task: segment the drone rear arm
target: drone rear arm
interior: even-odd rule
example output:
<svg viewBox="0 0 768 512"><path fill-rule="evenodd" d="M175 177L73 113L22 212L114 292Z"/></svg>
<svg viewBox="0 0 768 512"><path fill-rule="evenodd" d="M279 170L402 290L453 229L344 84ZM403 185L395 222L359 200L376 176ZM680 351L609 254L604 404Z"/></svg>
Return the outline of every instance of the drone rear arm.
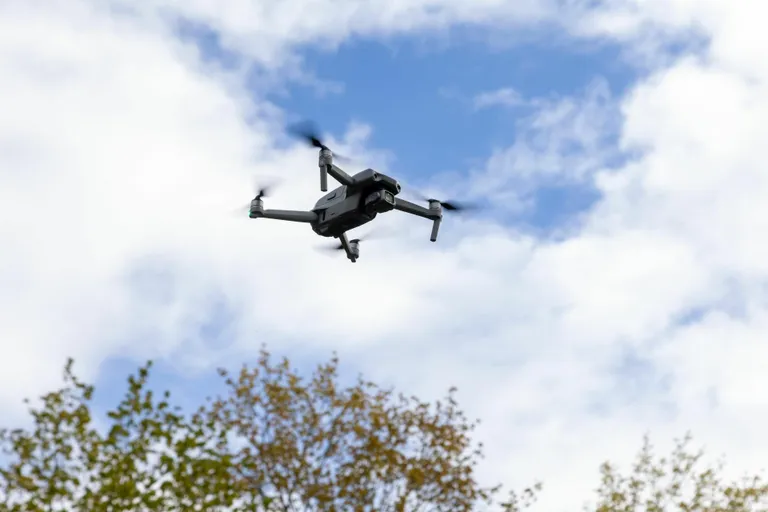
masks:
<svg viewBox="0 0 768 512"><path fill-rule="evenodd" d="M356 240L352 242L349 241L346 233L342 233L338 238L342 246L351 262L355 263L359 255L359 250L358 241Z"/></svg>
<svg viewBox="0 0 768 512"><path fill-rule="evenodd" d="M442 218L442 212L439 202L435 201L430 201L430 208L425 208L421 206L403 199L395 198L394 209L424 218L432 220L433 224L430 241L436 242L438 233Z"/></svg>
<svg viewBox="0 0 768 512"><path fill-rule="evenodd" d="M262 210L256 210L252 209L249 216L252 218L263 218L304 223L312 223L317 221L318 217L316 213L309 211L283 210L270 209Z"/></svg>

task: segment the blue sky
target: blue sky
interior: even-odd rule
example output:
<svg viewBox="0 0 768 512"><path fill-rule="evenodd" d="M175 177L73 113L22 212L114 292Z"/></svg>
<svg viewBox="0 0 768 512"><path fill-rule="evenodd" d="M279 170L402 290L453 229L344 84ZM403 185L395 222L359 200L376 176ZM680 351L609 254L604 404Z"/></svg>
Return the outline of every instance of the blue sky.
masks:
<svg viewBox="0 0 768 512"><path fill-rule="evenodd" d="M493 150L513 145L521 123L533 113L534 105L492 105L488 108L474 108L474 98L481 94L511 87L525 100L565 98L578 95L595 80L605 80L613 96L621 96L637 77L639 72L625 61L618 45L564 44L543 32L526 43L497 49L470 37L454 37L448 45L419 38L398 37L380 41L352 39L335 50L305 48L300 53L305 71L320 82L320 87L290 81L266 97L286 112L289 118L315 120L325 130L340 138L350 122L361 122L374 127L368 146L385 149L394 156L393 174L409 183L428 183L433 176L447 172L465 174L481 165ZM600 197L590 182L543 183L533 189L533 202L527 209L498 218L502 222L543 236L573 223L574 216L587 211ZM591 406L595 415L626 400L632 401L643 395L643 388L658 380L652 365L629 352L614 364L616 394L593 396ZM192 388L186 370L181 370L175 361L156 360L154 386L169 387L186 406L193 406L199 398L223 390L220 377L202 371L194 377ZM210 347L224 348L232 342L228 324L235 315L224 297L212 301L197 333ZM110 407L125 380L114 381L114 375L125 376L135 369L135 359L113 358L100 369L98 406ZM221 48L215 32L199 28L181 33L192 40L209 61L227 67L243 61L241 56ZM262 338L259 332L252 337L280 354L289 354L294 365L307 372L318 362L330 357L330 350L280 352L288 338L283 336ZM341 350L343 379L352 379L367 356L363 352ZM151 273L138 281L155 288L164 282L161 274ZM306 180L315 182L314 162L308 159ZM322 83L341 85L333 91L324 90ZM510 363L502 359L496 363L503 367ZM376 168L376 162L366 162L362 164ZM255 96L262 91L253 83Z"/></svg>
<svg viewBox="0 0 768 512"><path fill-rule="evenodd" d="M768 402L752 390L768 385L762 363L766 357L768 246L760 236L768 216L764 126L768 123L768 42L757 4L747 2L662 0L476 2L468 0L239 0L231 10L214 0L149 0L129 15L121 0L32 3L14 0L0 3L0 279L0 339L13 339L0 363L0 413L17 419L22 398L58 385L61 365L72 355L85 378L98 380L100 408L109 405L138 361L156 359L159 386L172 386L189 405L219 386L213 367L252 360L262 342L307 370L337 349L347 379L359 372L429 398L457 384L469 414L485 419L479 435L491 450L484 475L520 486L540 477L549 484L547 512L571 509L573 493L589 493L605 456L628 457L647 430L667 440L691 428L709 444L738 458L741 469L763 461ZM399 229L397 237L363 246L363 257L356 265L312 251L320 241L306 226L233 218L231 210L250 199L253 174L285 177L267 207L310 207L319 195L315 152L282 136L282 119L313 119L350 149L361 166L378 167L383 151L394 176L432 192L447 189L446 174L498 208L470 217L445 217L439 243L428 243L428 223L393 213L381 221ZM372 128L371 138L352 140L346 130L354 121ZM258 63L248 77L221 72L247 62ZM210 67L177 38L197 44ZM66 197L66 213L39 207L60 202ZM495 96L515 104L491 104Z"/></svg>
<svg viewBox="0 0 768 512"><path fill-rule="evenodd" d="M547 44L547 33L542 33L537 40L514 47L489 51L487 43L457 36L449 45L425 50L430 44L419 39L393 38L384 43L354 40L343 45L335 52L309 50L303 53L307 69L315 73L318 79L343 83L344 91L337 94L318 94L314 88L291 86L287 96L277 95L273 100L295 116L322 120L326 130L340 134L350 121L361 121L374 127L370 144L389 150L396 156L395 171L407 181L421 183L438 173L466 171L481 164L489 153L514 141L519 120L532 114L525 104L517 107L474 109L473 97L485 92L511 87L526 99L567 97L578 93L597 78L608 80L613 94L621 95L637 73L623 61L616 47L575 45L571 49L561 44ZM526 220L538 227L554 227L563 216L590 205L595 196L588 190L574 185L570 188L547 187L537 191L535 211L527 212Z"/></svg>
<svg viewBox="0 0 768 512"><path fill-rule="evenodd" d="M409 183L428 183L432 177L447 172L466 173L483 165L491 151L513 145L521 124L533 113L535 105L491 105L487 108L474 108L475 96L511 87L526 101L575 97L596 80L606 81L613 96L621 96L638 76L638 70L627 63L618 45L565 43L543 30L525 42L496 48L473 36L457 30L448 42L415 37L392 37L383 41L355 38L333 50L301 48L302 69L319 82L320 86L295 80L281 83L278 89L265 95L291 118L315 120L323 129L339 138L351 122L360 122L374 127L367 145L384 149L396 157L392 173ZM533 202L528 209L499 218L510 226L523 227L542 236L570 224L574 216L587 211L600 197L590 182L572 183L542 183L533 190ZM178 362L160 359L156 362L154 386L172 388L178 398L190 406L204 396L222 389L219 377L202 372L194 376L194 387L189 386L190 375L180 376ZM196 333L209 345L224 349L230 342L229 323L235 315L224 298L212 299ZM244 61L241 55L221 48L217 33L203 26L182 25L181 37L196 44L207 61L230 68ZM124 379L114 380L115 375L126 376L136 367L136 359L116 357L105 363L100 370L98 406L108 407L123 388ZM630 354L616 363L616 383L630 395L638 393L638 384L654 377L652 367ZM165 296L174 286L163 277L161 268L146 267L143 275L130 278L141 288L161 302L172 300ZM315 363L330 356L330 351L303 351L288 350L293 363L308 372ZM348 370L343 378L352 378L358 367L355 361L364 354L342 350L342 367ZM286 337L259 339L279 354ZM595 411L608 407L616 397L596 396ZM315 161L307 160L306 181L315 182ZM250 80L255 96L262 94L257 72ZM366 162L362 164L376 168L376 162ZM323 84L331 84L333 90L327 91Z"/></svg>
<svg viewBox="0 0 768 512"><path fill-rule="evenodd" d="M472 98L482 93L511 87L525 99L570 97L578 94L597 78L607 81L613 95L620 96L637 76L638 71L624 62L617 45L567 45L552 39L545 32L527 43L490 50L486 42L467 37L456 37L447 45L418 38L398 37L384 41L350 40L335 50L305 48L300 53L306 71L320 81L342 85L333 93L311 85L289 82L267 97L293 118L314 120L328 132L340 137L350 122L361 122L374 127L369 146L385 149L395 155L393 174L410 183L427 183L432 176L446 172L466 173L484 162L490 151L513 144L520 119L531 115L532 106L497 106L475 109ZM543 186L534 189L534 203L530 209L505 218L506 222L545 233L569 223L572 216L586 211L600 197L588 182ZM225 301L213 301L198 333L212 345L226 346L228 342L227 326L233 315ZM199 27L181 33L193 41L210 61L227 66L241 61L241 57L220 47L215 33ZM125 375L135 367L135 360L118 358L108 363L101 372L101 380L107 387L101 395L105 406L114 398L109 389L122 389L112 379L113 375ZM161 387L166 382L182 391L193 402L198 391L190 392L172 371L173 365L161 360L156 367ZM291 353L294 363L306 369L331 353ZM195 388L204 394L217 387L218 378L200 375ZM628 357L622 364L619 380L641 368ZM160 274L152 273L138 282L157 288L163 281ZM306 180L315 182L314 161L308 160ZM365 163L375 168L376 162Z"/></svg>

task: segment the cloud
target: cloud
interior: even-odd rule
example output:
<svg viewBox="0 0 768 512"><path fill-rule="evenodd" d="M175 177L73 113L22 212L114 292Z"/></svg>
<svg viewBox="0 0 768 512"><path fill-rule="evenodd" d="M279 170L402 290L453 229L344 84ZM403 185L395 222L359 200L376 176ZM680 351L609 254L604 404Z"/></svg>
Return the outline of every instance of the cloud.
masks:
<svg viewBox="0 0 768 512"><path fill-rule="evenodd" d="M497 106L512 107L516 107L525 104L523 97L513 88L501 88L496 90L483 92L476 95L473 99L473 105L476 110Z"/></svg>
<svg viewBox="0 0 768 512"><path fill-rule="evenodd" d="M427 242L429 224L392 214L381 221L404 231L401 239L363 247L365 264L327 258L310 250L317 240L306 226L235 219L228 212L249 199L252 178L279 175L284 179L268 206L305 209L317 199L315 153L281 137L284 113L242 86L240 71L218 69L177 38L175 23L182 17L212 26L225 46L256 59L264 69L300 69L300 62L281 59L308 44L337 44L352 36L377 37L441 29L460 22L509 27L546 19L554 2L371 2L366 4L314 2L175 2L159 0L140 4L4 2L0 9L0 334L6 351L0 362L0 405L6 418L18 414L21 395L34 395L57 383L63 358L72 354L93 378L104 360L117 356L162 357L185 369L219 363L273 339L281 351L339 348L370 373L429 396L458 383L471 414L485 418L481 433L492 452L483 470L488 478L523 485L540 476L548 485L541 510L561 510L595 486L599 461L631 454L645 429L669 438L690 427L717 451L726 451L739 468L754 468L765 448L768 406L756 390L764 383L766 296L766 160L763 141L768 112L766 37L754 8L745 2L620 2L589 12L576 2L560 21L576 34L614 38L629 48L644 45L650 32L674 39L696 27L710 40L704 54L666 59L622 98L598 80L576 97L544 100L522 124L518 142L495 152L471 177L476 192L522 197L549 181L589 183L602 197L561 240L545 241L482 218L446 220L440 245ZM377 149L367 147L368 128L352 124L339 149L363 160ZM629 353L645 363L647 390L628 392L628 373L616 369ZM201 333L221 316L229 319L225 347ZM364 289L372 302L356 299Z"/></svg>
<svg viewBox="0 0 768 512"><path fill-rule="evenodd" d="M113 2L124 9L141 10L142 14L172 21L183 20L205 24L224 36L220 39L224 47L234 49L270 67L280 67L285 57L304 45L333 49L350 37L385 38L393 35L443 31L458 23L471 24L480 27L492 25L501 27L532 22L546 18L559 11L561 15L568 15L563 11L571 11L554 0L528 0L512 3L492 0L470 3L460 0L438 0L398 1L380 0L362 3L350 0L335 1L329 0L315 1L297 0L281 1L239 0L226 9L220 9L217 4L207 1L182 2L174 0L153 0L137 6L128 2Z"/></svg>
<svg viewBox="0 0 768 512"><path fill-rule="evenodd" d="M530 206L531 194L538 187L545 185L569 185L589 183L593 175L600 171L613 168L628 156L616 144L616 137L622 121L619 102L613 95L608 84L603 79L595 79L578 96L570 97L536 98L529 102L533 108L530 114L519 119L515 142L511 146L496 149L482 168L473 170L471 194L476 196L489 197L500 205L511 205L515 208Z"/></svg>

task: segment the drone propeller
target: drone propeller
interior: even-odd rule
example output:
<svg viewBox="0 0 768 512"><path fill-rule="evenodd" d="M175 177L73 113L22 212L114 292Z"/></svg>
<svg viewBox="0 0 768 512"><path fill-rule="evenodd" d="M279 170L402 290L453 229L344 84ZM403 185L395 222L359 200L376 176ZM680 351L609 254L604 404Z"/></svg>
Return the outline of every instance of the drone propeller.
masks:
<svg viewBox="0 0 768 512"><path fill-rule="evenodd" d="M254 199L260 199L263 197L267 197L272 194L271 193L272 188L270 186L267 186L256 189L256 193Z"/></svg>
<svg viewBox="0 0 768 512"><path fill-rule="evenodd" d="M320 137L320 131L315 123L307 120L293 125L288 128L289 133L305 141L311 146L319 149L330 150L322 141ZM344 161L349 161L349 158L332 152L334 158Z"/></svg>
<svg viewBox="0 0 768 512"><path fill-rule="evenodd" d="M321 149L328 149L328 147L324 145L320 139L319 131L315 123L309 121L306 121L292 125L289 129L289 132L295 136L304 140L314 147Z"/></svg>
<svg viewBox="0 0 768 512"><path fill-rule="evenodd" d="M460 212L466 212L478 209L477 205L472 203L468 203L453 201L441 201L437 199L431 198L421 194L417 193L416 196L420 199L424 201L430 202L437 201L441 205L442 209L446 211L459 213Z"/></svg>
<svg viewBox="0 0 768 512"><path fill-rule="evenodd" d="M342 251L344 250L344 246L340 243L335 243L332 245L323 246L319 247L320 250L332 252L338 251ZM354 239L349 241L351 245L352 242L353 243L363 241L360 239Z"/></svg>
<svg viewBox="0 0 768 512"><path fill-rule="evenodd" d="M255 195L253 199L259 200L265 197L269 197L271 194L276 184L275 180L270 182L266 185L259 185L254 179L253 185L253 192ZM250 211L250 201L248 204L243 206L239 207L233 211L233 214L239 216Z"/></svg>
<svg viewBox="0 0 768 512"><path fill-rule="evenodd" d="M392 233L381 231L383 230L376 230L368 233L358 238L351 239L349 240L350 244L359 243L365 240L375 239L379 239L388 237ZM344 251L344 246L339 242L337 243L335 242L330 244L318 247L319 250L334 252L340 251Z"/></svg>

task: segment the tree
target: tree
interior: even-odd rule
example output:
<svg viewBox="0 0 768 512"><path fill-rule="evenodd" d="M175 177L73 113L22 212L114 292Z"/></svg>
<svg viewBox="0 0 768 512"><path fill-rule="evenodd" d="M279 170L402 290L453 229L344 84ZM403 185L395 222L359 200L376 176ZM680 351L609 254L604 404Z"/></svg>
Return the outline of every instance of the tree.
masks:
<svg viewBox="0 0 768 512"><path fill-rule="evenodd" d="M691 434L687 434L683 439L678 440L670 457L656 457L647 435L629 474L624 476L610 462L601 466L601 484L597 491L598 501L594 510L601 512L754 512L768 510L768 484L759 476L746 476L736 481L726 481L723 477L724 464L722 460L713 465L703 464L704 450L694 451L690 449Z"/></svg>
<svg viewBox="0 0 768 512"><path fill-rule="evenodd" d="M285 358L277 362L263 349L255 366L243 366L236 376L220 369L227 393L208 400L190 415L171 405L169 391L157 396L148 385L151 361L128 378L128 389L117 407L106 415L106 424L100 428L91 408L94 388L75 377L71 359L64 369L64 388L44 395L40 407L30 406L31 428L0 431L0 443L9 461L0 470L0 501L8 511L90 510L107 511L241 510L246 511L361 511L400 512L420 510L469 511L494 503L500 487L487 488L476 482L474 468L482 455L481 446L473 444L470 436L477 422L469 422L457 407L453 388L444 400L431 404L384 389L360 377L352 387L339 384L337 357L317 367L309 379L303 379ZM539 485L498 504L505 510L519 510L532 502Z"/></svg>

